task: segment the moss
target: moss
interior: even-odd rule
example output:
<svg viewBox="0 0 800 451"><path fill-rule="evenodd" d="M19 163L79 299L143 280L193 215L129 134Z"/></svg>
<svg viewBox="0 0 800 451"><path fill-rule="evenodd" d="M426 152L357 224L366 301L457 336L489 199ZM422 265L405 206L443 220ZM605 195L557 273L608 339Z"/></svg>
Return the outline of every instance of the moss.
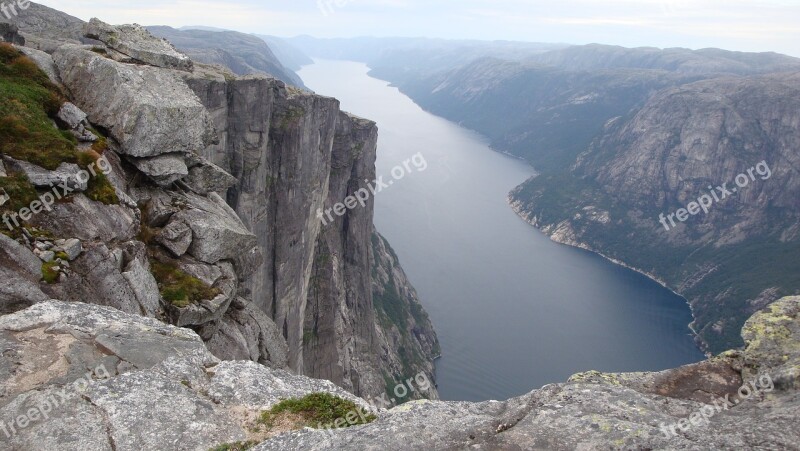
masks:
<svg viewBox="0 0 800 451"><path fill-rule="evenodd" d="M322 426L336 428L337 421L345 423L342 427L364 424L374 421L376 417L360 408L353 402L328 393L313 393L299 399L295 398L284 400L261 414L258 422L271 429L280 418L291 417L296 419L295 428L299 429L305 427L318 427ZM348 416L352 423L347 422Z"/></svg>
<svg viewBox="0 0 800 451"><path fill-rule="evenodd" d="M68 254L62 251L60 251L55 253L55 258L60 259L63 261L69 261L69 257Z"/></svg>
<svg viewBox="0 0 800 451"><path fill-rule="evenodd" d="M223 444L218 446L210 449L210 451L246 451L256 446L258 443L254 441L240 441L238 442Z"/></svg>
<svg viewBox="0 0 800 451"><path fill-rule="evenodd" d="M48 284L53 284L58 280L60 273L59 271L54 269L56 267L60 265L54 261L52 262L47 262L43 263L41 270L42 270L42 279Z"/></svg>
<svg viewBox="0 0 800 451"><path fill-rule="evenodd" d="M76 140L70 134L53 127L53 119L66 99L34 62L9 45L2 43L0 47L0 152L19 160L23 160L51 170L55 169L63 162L75 163L77 159L75 149Z"/></svg>
<svg viewBox="0 0 800 451"><path fill-rule="evenodd" d="M290 127L299 123L300 119L304 117L306 113L302 108L296 107L290 107L286 112L281 115L280 124L280 129L286 129Z"/></svg>
<svg viewBox="0 0 800 451"><path fill-rule="evenodd" d="M152 259L151 262L151 270L158 284L160 292L163 298L174 306L180 308L185 308L191 304L204 300L210 300L220 294L220 290L209 286L200 280L187 274L178 268L175 263L165 263Z"/></svg>
<svg viewBox="0 0 800 451"><path fill-rule="evenodd" d="M10 199L0 208L0 212L18 212L21 208L29 207L32 202L38 199L38 194L35 188L24 174L10 174L10 177L0 177L0 190L4 190Z"/></svg>

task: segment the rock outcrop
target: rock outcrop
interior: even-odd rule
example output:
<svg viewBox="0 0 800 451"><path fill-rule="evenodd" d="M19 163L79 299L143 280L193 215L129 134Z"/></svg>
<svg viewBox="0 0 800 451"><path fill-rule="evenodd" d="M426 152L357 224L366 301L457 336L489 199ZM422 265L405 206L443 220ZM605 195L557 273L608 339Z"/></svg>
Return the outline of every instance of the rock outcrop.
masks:
<svg viewBox="0 0 800 451"><path fill-rule="evenodd" d="M191 72L193 68L193 62L185 55L177 51L172 44L165 40L157 40L143 27L136 24L130 25L124 25L116 27L105 23L95 18L85 25L84 36L101 41L110 48L127 56L139 62L159 67Z"/></svg>
<svg viewBox="0 0 800 451"><path fill-rule="evenodd" d="M313 380L251 362L222 362L208 351L200 337L190 330L167 325L135 314L125 314L112 308L76 303L45 301L15 314L0 317L0 344L4 357L0 364L0 435L5 449L124 450L188 449L205 450L227 443L260 438L253 430L259 414L283 399L321 392L331 393L368 407L364 402L328 381ZM19 422L20 415L28 415L35 409L36 413Z"/></svg>
<svg viewBox="0 0 800 451"><path fill-rule="evenodd" d="M0 362L0 433L12 449L84 449L88 446L115 450L210 449L227 443L253 440L256 450L410 449L553 449L795 449L800 437L795 425L800 409L800 297L783 298L750 318L742 333L747 346L697 364L657 373L604 374L596 371L574 375L567 383L552 384L510 400L475 403L415 401L378 413L375 422L344 429L307 429L266 437L254 430L255 417L281 400L317 392L331 393L370 409L369 404L327 381L316 380L249 362L222 362L212 356L196 333L110 308L77 303L46 301L11 315L0 317L0 343L5 359ZM47 417L28 417L33 410L47 411ZM25 426L16 421L26 414Z"/></svg>
<svg viewBox="0 0 800 451"><path fill-rule="evenodd" d="M274 48L259 37L248 34L227 30L217 30L183 29L179 30L165 26L153 26L146 28L153 34L168 40L195 61L200 63L221 65L228 68L235 74L241 76L255 74L268 75L278 79L290 85L302 88L304 84L298 75L282 63L273 52Z"/></svg>
<svg viewBox="0 0 800 451"><path fill-rule="evenodd" d="M95 19L85 26L86 35L98 41L87 47L68 42L48 47L51 54L24 49L71 100L62 107L57 124L65 130L99 133L95 143L78 145L88 156L102 152L109 169L103 172L120 202L96 202L89 196L92 186L73 187L68 199L35 216L30 223L55 240L79 240L82 252L60 264L54 252L45 249L47 284L26 268L14 267L15 283L3 299L3 309L10 312L47 298L103 305L193 329L216 356L224 360L243 359L327 379L356 394L373 398L386 392L387 380L399 380L422 372L432 378L435 333L414 296L416 319L379 317L373 304L372 199L325 229L317 211L346 199L374 176L377 130L374 123L340 112L338 101L296 89L265 75L234 76L225 68L192 63L168 43L137 26L112 26ZM28 171L37 187L62 180L67 168L41 174ZM405 277L392 279L399 293L414 293ZM396 259L384 274L401 274ZM415 396L437 397L434 387ZM34 251L36 242L29 240L23 246Z"/></svg>

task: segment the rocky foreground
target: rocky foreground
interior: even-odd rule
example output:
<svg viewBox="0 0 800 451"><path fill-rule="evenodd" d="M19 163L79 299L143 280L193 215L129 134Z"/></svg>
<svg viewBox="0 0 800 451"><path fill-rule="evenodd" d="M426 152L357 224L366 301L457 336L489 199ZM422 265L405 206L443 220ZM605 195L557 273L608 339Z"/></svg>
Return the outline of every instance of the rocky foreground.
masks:
<svg viewBox="0 0 800 451"><path fill-rule="evenodd" d="M255 417L281 400L318 392L333 393L368 408L368 404L330 383L245 361L223 362L209 353L197 333L107 307L47 300L22 311L0 318L0 343L4 357L0 364L0 435L5 449L116 450L207 450L226 443L249 441L258 442L264 437L254 430ZM575 375L566 383L548 385L516 399L478 403L417 401L379 412L377 420L367 425L331 430L305 429L273 436L254 447L258 450L413 449L585 449L798 449L800 430L796 427L800 412L800 346L800 296L780 300L748 321L742 334L748 346L742 351L730 351L708 361L658 373L605 374L592 372Z"/></svg>

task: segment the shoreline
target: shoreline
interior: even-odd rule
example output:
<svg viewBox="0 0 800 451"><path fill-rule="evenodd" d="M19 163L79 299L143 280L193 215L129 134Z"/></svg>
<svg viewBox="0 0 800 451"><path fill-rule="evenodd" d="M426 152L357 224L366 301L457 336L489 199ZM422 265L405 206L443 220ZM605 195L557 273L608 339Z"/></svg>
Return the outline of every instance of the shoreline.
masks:
<svg viewBox="0 0 800 451"><path fill-rule="evenodd" d="M550 240L559 244L581 249L590 252L603 258L610 262L640 274L657 283L677 296L684 300L686 304L689 308L692 319L688 326L694 341L699 350L708 358L714 357L707 349L707 345L698 334L694 327L696 317L692 306L688 299L668 286L665 282L656 276L638 268L631 266L620 260L608 256L584 243L562 239L560 239L554 234L549 233L542 229L535 218L530 218L530 215L522 209L521 203L512 199L512 195L510 193L506 199L507 203L514 212L524 221L541 233L547 236Z"/></svg>

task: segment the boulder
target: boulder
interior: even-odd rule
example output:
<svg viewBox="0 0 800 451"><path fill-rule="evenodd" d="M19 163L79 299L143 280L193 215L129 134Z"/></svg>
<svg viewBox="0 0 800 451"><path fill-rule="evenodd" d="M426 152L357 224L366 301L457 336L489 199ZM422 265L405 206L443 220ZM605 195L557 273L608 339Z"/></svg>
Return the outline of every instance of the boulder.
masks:
<svg viewBox="0 0 800 451"><path fill-rule="evenodd" d="M46 74L52 83L59 87L63 87L63 84L58 73L58 69L51 55L43 51L27 47L17 47L17 49L24 53L29 58Z"/></svg>
<svg viewBox="0 0 800 451"><path fill-rule="evenodd" d="M13 24L5 22L0 22L0 39L6 42L22 46L25 45L25 39L19 34L19 30L17 26Z"/></svg>
<svg viewBox="0 0 800 451"><path fill-rule="evenodd" d="M212 264L222 260L233 260L250 251L257 246L256 238L244 225L238 217L218 194L212 193L205 197L189 193L184 197L190 208L174 213L173 220L181 220L191 228L193 236L193 240L188 253L202 262Z"/></svg>
<svg viewBox="0 0 800 451"><path fill-rule="evenodd" d="M59 186L64 184L71 189L77 191L85 191L88 186L88 181L91 176L89 173L81 169L77 164L69 163L61 163L56 170L51 171L25 161L16 160L12 160L11 166L16 170L25 174L30 182L35 186L41 188L50 188Z"/></svg>
<svg viewBox="0 0 800 451"><path fill-rule="evenodd" d="M53 55L63 81L72 94L72 101L87 114L92 123L107 129L111 135L121 146L120 153L130 156L142 158L171 153L192 153L203 149L216 140L215 132L207 111L196 96L175 72L159 68L138 66L116 62L78 46L64 44Z"/></svg>
<svg viewBox="0 0 800 451"><path fill-rule="evenodd" d="M86 114L76 106L70 102L66 102L61 108L57 116L58 120L80 141L85 142L94 142L98 140L98 137L88 130L89 125Z"/></svg>
<svg viewBox="0 0 800 451"><path fill-rule="evenodd" d="M186 223L180 220L176 220L171 222L158 233L155 238L156 242L163 246L168 250L176 257L181 257L187 252L192 242L192 230Z"/></svg>
<svg viewBox="0 0 800 451"><path fill-rule="evenodd" d="M191 190L198 194L207 194L211 192L223 193L229 188L237 183L237 179L220 167L202 158L195 155L190 156L189 172L188 176L183 181Z"/></svg>
<svg viewBox="0 0 800 451"><path fill-rule="evenodd" d="M157 156L144 158L136 158L130 157L128 159L136 168L147 176L160 187L168 187L175 182L188 175L189 173L183 156L179 154L165 154Z"/></svg>
<svg viewBox="0 0 800 451"><path fill-rule="evenodd" d="M193 63L187 56L181 53L171 44L166 40L154 36L145 28L137 24L113 26L93 18L85 25L84 32L86 37L101 41L109 47L142 63L164 68L191 72L193 68Z"/></svg>
<svg viewBox="0 0 800 451"><path fill-rule="evenodd" d="M3 234L0 234L0 281L0 314L10 313L48 299L47 295L39 288L39 282L42 277L42 261L26 247Z"/></svg>
<svg viewBox="0 0 800 451"><path fill-rule="evenodd" d="M45 210L31 218L31 224L56 236L73 237L84 242L93 240L114 241L127 241L133 238L139 231L139 224L136 211L123 205L108 205L90 200L82 194L73 195L70 202L58 202L51 207L51 211Z"/></svg>

